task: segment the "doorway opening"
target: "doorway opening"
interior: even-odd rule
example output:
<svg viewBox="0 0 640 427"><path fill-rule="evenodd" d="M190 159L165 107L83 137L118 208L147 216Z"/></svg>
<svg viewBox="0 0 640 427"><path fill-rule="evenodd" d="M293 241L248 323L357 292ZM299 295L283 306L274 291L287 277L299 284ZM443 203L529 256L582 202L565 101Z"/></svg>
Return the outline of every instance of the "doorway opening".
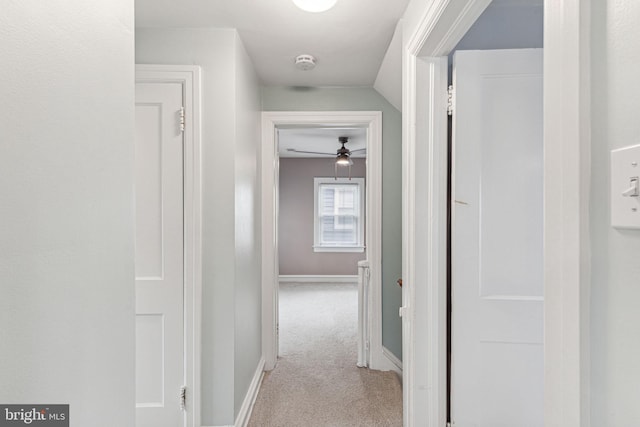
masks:
<svg viewBox="0 0 640 427"><path fill-rule="evenodd" d="M358 287L358 266L367 259L365 235L367 223L366 208L366 127L280 127L276 129L278 150L278 276L279 280L278 301L278 350L282 356L299 354L299 348L306 348L305 352L323 354L330 358L337 356L317 348L312 350L311 342L328 340L328 336L334 336L337 344L341 336L345 349L344 359L349 359L351 347L348 343L349 339L368 340L364 325L358 323L358 313L366 309L361 296L363 289ZM333 329L337 331L305 341L302 336L314 336ZM293 305L294 300L307 309L301 311ZM341 345L326 346L339 352ZM340 325L334 325L334 318L342 318ZM358 359L358 366L367 366L367 362L361 363ZM342 292L343 298L336 297ZM336 312L338 306L343 308Z"/></svg>
<svg viewBox="0 0 640 427"><path fill-rule="evenodd" d="M463 424L472 420L488 425L497 423L543 425L543 197L542 58L543 36L543 4L537 0L515 3L494 0L483 12L448 56L450 101L448 128L449 132L447 302L447 422ZM481 403L482 395L487 396L488 401Z"/></svg>
<svg viewBox="0 0 640 427"><path fill-rule="evenodd" d="M447 210L447 56L491 2L487 0L467 0L455 3L436 0L409 33L403 64L403 143L404 149L403 168L406 185L402 194L407 224L403 226L403 276L405 280L403 328L404 362L405 374L405 425L446 426L447 414L446 290ZM564 57L565 51L583 52L588 43L588 9L567 3L544 2L545 29L544 80L544 258L545 262L544 281L545 306L544 367L544 411L547 421L560 418L572 424L582 418L588 381L580 368L589 354L578 337L583 339L588 311L582 296L589 276L582 263L586 259L580 243L588 233L574 232L567 215L584 218L588 211L576 198L583 189L584 181L565 181L564 176L584 177L579 155L588 152L588 73L584 71L588 56ZM568 360L576 361L577 366L569 365Z"/></svg>
<svg viewBox="0 0 640 427"><path fill-rule="evenodd" d="M263 237L263 348L266 371L275 368L278 355L278 291L280 276L278 229L279 207L279 159L278 132L289 129L312 128L323 128L327 129L346 128L361 129L365 131L366 164L365 181L365 216L367 225L364 232L365 236L367 260L370 266L369 282L370 286L370 295L367 311L372 314L368 318L369 344L369 367L378 370L392 370L382 350L381 301L381 214L382 173L381 142L382 118L380 112L337 111L339 112L264 112L262 121L263 147L262 157ZM365 330L363 324L359 334Z"/></svg>

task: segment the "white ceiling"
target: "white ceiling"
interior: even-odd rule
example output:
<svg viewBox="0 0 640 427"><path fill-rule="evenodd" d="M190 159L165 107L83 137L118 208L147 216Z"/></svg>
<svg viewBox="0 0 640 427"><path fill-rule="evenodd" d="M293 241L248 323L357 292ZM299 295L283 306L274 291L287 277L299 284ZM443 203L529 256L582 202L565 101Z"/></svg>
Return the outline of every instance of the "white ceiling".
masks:
<svg viewBox="0 0 640 427"><path fill-rule="evenodd" d="M490 6L495 6L502 7L500 6L517 7L524 7L539 6L543 6L545 0L493 0Z"/></svg>
<svg viewBox="0 0 640 427"><path fill-rule="evenodd" d="M281 86L372 86L374 82L397 23L404 11L409 0L339 0L334 8L322 13L311 13L300 10L289 0L136 0L136 27L206 27L237 28L250 57L263 84ZM309 71L300 71L294 67L294 58L300 54L312 54L317 60L316 69Z"/></svg>
<svg viewBox="0 0 640 427"><path fill-rule="evenodd" d="M278 129L278 135L279 153L280 157L291 158L312 158L335 157L337 151L341 146L337 139L341 136L348 136L349 142L344 146L350 150L357 150L366 148L366 129L362 128L295 128L291 129ZM288 151L291 147L297 150L328 153L326 155L304 154ZM366 157L366 151L359 151L352 154L353 158L362 158Z"/></svg>
<svg viewBox="0 0 640 427"><path fill-rule="evenodd" d="M398 22L410 0L338 0L335 7L323 13L309 13L298 9L291 0L136 0L136 27L203 27L236 28L263 84L277 86L373 86ZM292 147L299 150L334 153L339 147L338 136L349 136L348 149L353 150L365 147L366 129L279 129L280 157L322 157L294 153L286 150ZM309 72L295 69L294 58L300 54L311 54L317 59L317 67ZM493 0L492 7L520 7L542 5L543 0ZM353 157L364 157L364 152L358 152ZM399 57L392 62L401 63Z"/></svg>

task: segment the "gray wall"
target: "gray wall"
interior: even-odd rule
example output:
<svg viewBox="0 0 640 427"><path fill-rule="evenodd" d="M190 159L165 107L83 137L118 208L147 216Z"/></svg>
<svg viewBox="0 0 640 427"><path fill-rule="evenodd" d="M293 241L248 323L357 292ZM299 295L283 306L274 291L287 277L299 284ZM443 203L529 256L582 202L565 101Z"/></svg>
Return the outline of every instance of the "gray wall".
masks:
<svg viewBox="0 0 640 427"><path fill-rule="evenodd" d="M543 6L509 6L492 4L484 11L449 55L449 81L452 82L453 54L458 50L518 49L527 48L543 48Z"/></svg>
<svg viewBox="0 0 640 427"><path fill-rule="evenodd" d="M640 406L638 400L640 393L640 342L639 338L640 322L640 230L617 230L610 227L609 150L640 143L640 121L637 116L640 109L640 40L640 2L633 0L604 1L592 1L592 148L591 213L592 288L591 301L591 426L606 426L640 425Z"/></svg>
<svg viewBox="0 0 640 427"><path fill-rule="evenodd" d="M260 230L259 222L260 196L257 180L259 169L258 155L259 143L259 89L256 78L236 31L232 29L140 29L136 30L136 62L162 64L194 64L202 67L202 178L203 222L202 245L203 250L202 389L202 425L229 425L233 423L261 356Z"/></svg>
<svg viewBox="0 0 640 427"><path fill-rule="evenodd" d="M383 161L382 255L383 345L401 359L402 345L401 322L397 311L401 305L401 290L396 283L402 272L401 247L402 238L401 223L402 204L401 197L401 113L372 88L305 88L263 87L263 110L271 111L383 111L383 141L382 145Z"/></svg>
<svg viewBox="0 0 640 427"><path fill-rule="evenodd" d="M523 6L490 5L482 14L458 44L454 50L467 49L505 49L528 48L543 48L543 9L542 5Z"/></svg>
<svg viewBox="0 0 640 427"><path fill-rule="evenodd" d="M63 2L3 1L0 16L0 128L0 195L0 351L0 403L69 403L73 426L134 427L135 380L133 207L134 72L133 0L68 0Z"/></svg>
<svg viewBox="0 0 640 427"><path fill-rule="evenodd" d="M313 252L314 239L314 177L333 177L335 173L334 164L334 159L326 158L310 159L306 158L281 158L279 162L279 234L278 238L279 256L279 274L284 275L357 275L357 262L366 258L364 253ZM351 173L352 177L366 177L366 159L354 158Z"/></svg>

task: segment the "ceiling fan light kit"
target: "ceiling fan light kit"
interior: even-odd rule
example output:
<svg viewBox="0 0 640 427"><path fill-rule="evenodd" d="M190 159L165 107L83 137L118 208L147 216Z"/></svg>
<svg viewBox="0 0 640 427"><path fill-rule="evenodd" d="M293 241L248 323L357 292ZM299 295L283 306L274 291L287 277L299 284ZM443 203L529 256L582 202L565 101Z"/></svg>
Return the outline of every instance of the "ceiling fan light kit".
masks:
<svg viewBox="0 0 640 427"><path fill-rule="evenodd" d="M334 177L336 181L338 177L338 166L348 166L349 170L348 177L351 181L351 165L354 163L350 157L351 151L344 146L348 141L348 137L341 136L343 137L339 137L339 142L343 146L337 150L335 164L335 172Z"/></svg>
<svg viewBox="0 0 640 427"><path fill-rule="evenodd" d="M301 9L308 12L317 13L326 11L332 8L336 4L337 0L293 0L294 4Z"/></svg>
<svg viewBox="0 0 640 427"><path fill-rule="evenodd" d="M336 164L342 166L347 166L353 163L349 156L345 154L339 154L336 158Z"/></svg>
<svg viewBox="0 0 640 427"><path fill-rule="evenodd" d="M334 159L335 173L335 178L337 181L338 175L338 166L349 166L349 178L351 181L351 167L353 164L353 160L351 159L352 151L345 147L345 145L350 138L346 136L342 136L337 139L342 146L336 151L336 155ZM318 152L306 151L298 150L294 148L287 148L287 151L298 153L308 154L323 155L329 155L333 153ZM363 151L366 149L358 149L353 151Z"/></svg>

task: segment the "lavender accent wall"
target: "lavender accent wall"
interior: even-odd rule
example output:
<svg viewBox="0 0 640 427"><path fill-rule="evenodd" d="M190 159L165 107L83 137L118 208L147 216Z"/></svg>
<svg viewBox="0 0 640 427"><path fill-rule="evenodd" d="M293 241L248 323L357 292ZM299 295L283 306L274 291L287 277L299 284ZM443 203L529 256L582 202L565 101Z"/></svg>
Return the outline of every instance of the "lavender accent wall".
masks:
<svg viewBox="0 0 640 427"><path fill-rule="evenodd" d="M314 224L314 177L334 177L333 159L327 158L310 159L292 158L280 158L279 187L279 267L281 275L357 275L357 261L365 259L365 253L337 253L313 252ZM352 177L365 177L365 158L353 159L354 163L351 169ZM339 169L339 175L343 177L347 169Z"/></svg>

